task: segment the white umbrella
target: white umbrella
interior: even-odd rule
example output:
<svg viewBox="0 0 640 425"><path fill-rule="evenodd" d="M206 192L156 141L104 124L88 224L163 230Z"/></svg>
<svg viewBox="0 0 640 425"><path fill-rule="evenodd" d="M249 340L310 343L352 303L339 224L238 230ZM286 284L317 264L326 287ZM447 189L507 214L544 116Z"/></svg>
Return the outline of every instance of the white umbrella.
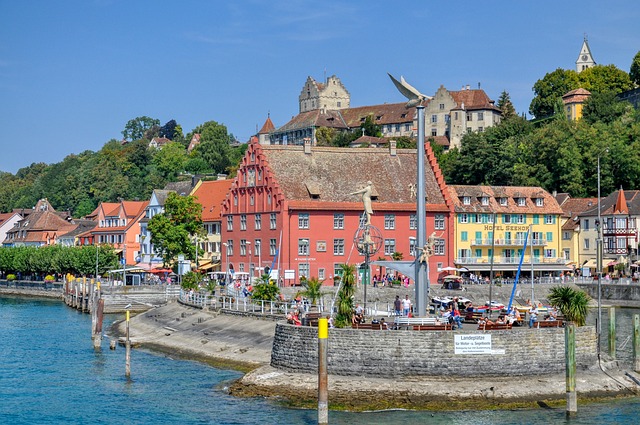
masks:
<svg viewBox="0 0 640 425"><path fill-rule="evenodd" d="M458 271L458 269L454 267L448 266L449 267L440 268L439 267L438 272L447 271Z"/></svg>

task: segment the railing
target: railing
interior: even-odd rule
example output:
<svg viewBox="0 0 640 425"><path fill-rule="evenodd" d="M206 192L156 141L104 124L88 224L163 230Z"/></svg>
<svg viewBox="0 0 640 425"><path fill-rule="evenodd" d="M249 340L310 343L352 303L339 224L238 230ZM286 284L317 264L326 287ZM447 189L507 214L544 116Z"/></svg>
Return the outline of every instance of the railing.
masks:
<svg viewBox="0 0 640 425"><path fill-rule="evenodd" d="M523 246L525 242L525 239L509 239L499 238L494 240L488 239L471 239L471 246L491 246L494 244L498 246ZM549 242L544 238L539 238L535 239L526 241L528 246L546 246Z"/></svg>
<svg viewBox="0 0 640 425"><path fill-rule="evenodd" d="M489 264L492 260L488 257L459 257L454 260L454 264ZM533 264L557 264L561 265L567 263L566 259L559 257L537 257L533 256ZM494 257L494 264L518 264L520 261L520 256L508 257L499 256L501 257ZM522 264L531 264L531 256L525 256Z"/></svg>

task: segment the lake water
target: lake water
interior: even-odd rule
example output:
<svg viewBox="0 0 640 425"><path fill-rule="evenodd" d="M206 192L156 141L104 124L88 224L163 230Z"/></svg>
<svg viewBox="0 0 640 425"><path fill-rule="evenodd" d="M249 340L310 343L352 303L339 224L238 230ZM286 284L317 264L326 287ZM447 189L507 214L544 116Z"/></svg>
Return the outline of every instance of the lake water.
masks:
<svg viewBox="0 0 640 425"><path fill-rule="evenodd" d="M109 350L108 341L104 340L102 352L94 352L90 336L91 317L69 308L59 301L0 296L0 424L271 424L313 424L317 422L317 413L312 410L293 410L262 398L243 399L229 396L224 389L229 382L241 376L238 372L213 368L196 362L181 360L137 349L132 351L131 381L124 377L124 349ZM398 423L467 424L637 424L640 411L640 400L636 398L595 404L579 405L577 418L566 422L564 408L552 409L478 412L474 411L433 413L429 412L395 411L361 413L329 412L331 424L394 424ZM107 316L104 329L114 318ZM624 321L620 314L618 321L621 327Z"/></svg>

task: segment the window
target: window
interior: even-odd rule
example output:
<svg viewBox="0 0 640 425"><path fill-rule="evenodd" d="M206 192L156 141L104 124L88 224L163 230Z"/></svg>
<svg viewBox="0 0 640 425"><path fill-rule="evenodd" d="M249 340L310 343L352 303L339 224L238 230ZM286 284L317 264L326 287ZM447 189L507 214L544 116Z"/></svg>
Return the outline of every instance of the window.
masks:
<svg viewBox="0 0 640 425"><path fill-rule="evenodd" d="M439 105L439 109L442 110L446 109L445 108L445 104L444 103L440 103Z"/></svg>
<svg viewBox="0 0 640 425"><path fill-rule="evenodd" d="M269 252L270 256L275 256L277 252L277 241L275 238L271 238L269 242Z"/></svg>
<svg viewBox="0 0 640 425"><path fill-rule="evenodd" d="M246 256L247 254L247 242L245 239L241 239L240 242L240 255L242 256Z"/></svg>
<svg viewBox="0 0 640 425"><path fill-rule="evenodd" d="M344 229L344 214L342 213L334 213L334 223L333 228L336 229Z"/></svg>
<svg viewBox="0 0 640 425"><path fill-rule="evenodd" d="M471 199L469 196L463 196L462 200L464 205L470 205Z"/></svg>
<svg viewBox="0 0 640 425"><path fill-rule="evenodd" d="M298 222L299 228L300 229L308 229L309 227L309 214L307 213L299 213L298 218L299 224Z"/></svg>
<svg viewBox="0 0 640 425"><path fill-rule="evenodd" d="M437 116L438 115L435 114L431 115L431 123L437 123Z"/></svg>
<svg viewBox="0 0 640 425"><path fill-rule="evenodd" d="M472 121L472 114L471 112L467 112L466 115L466 121Z"/></svg>
<svg viewBox="0 0 640 425"><path fill-rule="evenodd" d="M477 131L481 133L482 132L484 131L484 127L482 126L478 126L478 127Z"/></svg>
<svg viewBox="0 0 640 425"><path fill-rule="evenodd" d="M271 205L272 197L271 193L270 192L267 196L267 204L270 205Z"/></svg>
<svg viewBox="0 0 640 425"><path fill-rule="evenodd" d="M237 206L238 204L238 197L236 194L234 197L234 206Z"/></svg>
<svg viewBox="0 0 640 425"><path fill-rule="evenodd" d="M504 215L503 216L503 224L510 224L511 222L511 215L507 214L506 214Z"/></svg>
<svg viewBox="0 0 640 425"><path fill-rule="evenodd" d="M563 234L563 240L570 240L571 238L570 232L568 231L564 231Z"/></svg>
<svg viewBox="0 0 640 425"><path fill-rule="evenodd" d="M484 119L484 113L482 112L478 112L477 115L477 120L479 121L483 121Z"/></svg>
<svg viewBox="0 0 640 425"><path fill-rule="evenodd" d="M417 215L415 214L411 214L409 218L409 228L412 230L416 230L417 228Z"/></svg>
<svg viewBox="0 0 640 425"><path fill-rule="evenodd" d="M583 222L583 230L589 230L589 219L584 219Z"/></svg>
<svg viewBox="0 0 640 425"><path fill-rule="evenodd" d="M563 250L564 260L569 260L571 259L570 254L570 249L565 249Z"/></svg>
<svg viewBox="0 0 640 425"><path fill-rule="evenodd" d="M308 256L310 251L309 249L310 241L307 239L299 239L298 242L298 255L304 255Z"/></svg>
<svg viewBox="0 0 640 425"><path fill-rule="evenodd" d="M443 239L437 239L435 240L434 249L434 255L445 255L445 240Z"/></svg>
<svg viewBox="0 0 640 425"><path fill-rule="evenodd" d="M240 217L240 230L242 231L246 230L247 221L247 217L246 214L242 214Z"/></svg>
<svg viewBox="0 0 640 425"><path fill-rule="evenodd" d="M261 214L256 214L255 217L255 230L261 230Z"/></svg>
<svg viewBox="0 0 640 425"><path fill-rule="evenodd" d="M434 229L437 230L444 230L445 228L445 218L444 214L436 214L434 218Z"/></svg>
<svg viewBox="0 0 640 425"><path fill-rule="evenodd" d="M395 126L395 130L396 132L400 132L400 124L396 124Z"/></svg>
<svg viewBox="0 0 640 425"><path fill-rule="evenodd" d="M555 224L555 216L553 215L545 215L545 224Z"/></svg>
<svg viewBox="0 0 640 425"><path fill-rule="evenodd" d="M468 223L468 215L465 213L459 215L459 222L462 223Z"/></svg>
<svg viewBox="0 0 640 425"><path fill-rule="evenodd" d="M489 204L489 198L486 196L482 196L481 199L481 205L486 206L490 205Z"/></svg>
<svg viewBox="0 0 640 425"><path fill-rule="evenodd" d="M394 230L395 228L395 215L393 214L385 214L384 219L384 226L385 230Z"/></svg>
<svg viewBox="0 0 640 425"><path fill-rule="evenodd" d="M345 244L344 239L334 239L333 242L333 249L334 255L344 255L344 250Z"/></svg>
<svg viewBox="0 0 640 425"><path fill-rule="evenodd" d="M526 206L526 198L520 197L518 198L517 199L517 205L520 206Z"/></svg>
<svg viewBox="0 0 640 425"><path fill-rule="evenodd" d="M270 216L270 229L276 229L277 220L276 219L276 213L271 213Z"/></svg>
<svg viewBox="0 0 640 425"><path fill-rule="evenodd" d="M590 240L587 238L585 238L584 241L584 248L585 250L589 250L590 248Z"/></svg>
<svg viewBox="0 0 640 425"><path fill-rule="evenodd" d="M533 224L539 224L539 216L538 214L534 214L533 217Z"/></svg>
<svg viewBox="0 0 640 425"><path fill-rule="evenodd" d="M461 235L461 241L465 242L468 241L468 232L466 231L462 231L460 235Z"/></svg>
<svg viewBox="0 0 640 425"><path fill-rule="evenodd" d="M458 120L459 118L458 112L456 112L458 111L454 112L454 120Z"/></svg>
<svg viewBox="0 0 640 425"><path fill-rule="evenodd" d="M233 231L233 216L229 215L228 217L227 215L227 231Z"/></svg>
<svg viewBox="0 0 640 425"><path fill-rule="evenodd" d="M254 200L254 195L251 195L250 198L250 205L253 206L255 201Z"/></svg>
<svg viewBox="0 0 640 425"><path fill-rule="evenodd" d="M409 255L412 256L417 257L418 255L418 253L416 253L416 238L414 237L410 237L409 240Z"/></svg>
<svg viewBox="0 0 640 425"><path fill-rule="evenodd" d="M437 135L437 130L436 128L432 128L431 131L431 135L432 137L436 137Z"/></svg>
<svg viewBox="0 0 640 425"><path fill-rule="evenodd" d="M545 258L555 258L556 256L556 250L554 249L546 249L544 250L545 256Z"/></svg>
<svg viewBox="0 0 640 425"><path fill-rule="evenodd" d="M303 277L308 277L309 275L309 265L306 261L305 263L300 263L298 266L298 272L300 277L305 276Z"/></svg>
<svg viewBox="0 0 640 425"><path fill-rule="evenodd" d="M526 216L523 214L519 214L517 217L517 224L526 224Z"/></svg>
<svg viewBox="0 0 640 425"><path fill-rule="evenodd" d="M259 258L261 258L261 239L255 239L254 244L254 254ZM258 265L259 267L262 265Z"/></svg>
<svg viewBox="0 0 640 425"><path fill-rule="evenodd" d="M411 130L411 124L407 124L409 123L405 124L405 131L408 132Z"/></svg>
<svg viewBox="0 0 640 425"><path fill-rule="evenodd" d="M233 254L233 240L229 240L228 239L226 248L227 256L232 256Z"/></svg>
<svg viewBox="0 0 640 425"><path fill-rule="evenodd" d="M395 239L385 239L384 242L384 251L385 255L391 255L396 251L395 246Z"/></svg>
<svg viewBox="0 0 640 425"><path fill-rule="evenodd" d="M326 279L325 273L325 269L323 268L319 268L318 271L318 279L321 280L321 281Z"/></svg>
<svg viewBox="0 0 640 425"><path fill-rule="evenodd" d="M536 198L535 203L536 206L539 207L543 207L544 205L544 199L542 198Z"/></svg>
<svg viewBox="0 0 640 425"><path fill-rule="evenodd" d="M547 242L552 242L553 240L553 232L546 232L546 236Z"/></svg>

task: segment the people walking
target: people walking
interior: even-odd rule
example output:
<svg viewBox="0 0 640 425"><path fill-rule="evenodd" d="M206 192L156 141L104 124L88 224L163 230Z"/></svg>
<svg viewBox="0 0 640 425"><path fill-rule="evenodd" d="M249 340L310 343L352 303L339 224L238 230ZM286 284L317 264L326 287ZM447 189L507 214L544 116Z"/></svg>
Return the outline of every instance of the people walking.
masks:
<svg viewBox="0 0 640 425"><path fill-rule="evenodd" d="M397 294L394 303L394 312L395 316L400 316L402 313L402 299L401 301L399 297Z"/></svg>

